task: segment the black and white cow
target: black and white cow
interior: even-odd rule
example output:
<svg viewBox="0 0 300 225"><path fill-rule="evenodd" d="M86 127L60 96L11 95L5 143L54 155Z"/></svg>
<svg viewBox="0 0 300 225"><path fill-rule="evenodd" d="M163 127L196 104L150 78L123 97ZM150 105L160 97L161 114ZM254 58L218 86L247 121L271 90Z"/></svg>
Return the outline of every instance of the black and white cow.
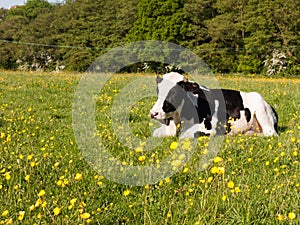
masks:
<svg viewBox="0 0 300 225"><path fill-rule="evenodd" d="M163 125L152 133L154 137L175 136L180 132L180 138L193 138L202 135L218 135L227 134L231 135L240 134L252 134L256 133L265 136L277 135L277 131L278 117L276 111L263 98L259 93L253 92L246 93L239 91L223 89L210 89L190 81L179 73L173 72L166 74L162 77L157 77L157 88L158 98L150 112L150 117L157 120Z"/></svg>

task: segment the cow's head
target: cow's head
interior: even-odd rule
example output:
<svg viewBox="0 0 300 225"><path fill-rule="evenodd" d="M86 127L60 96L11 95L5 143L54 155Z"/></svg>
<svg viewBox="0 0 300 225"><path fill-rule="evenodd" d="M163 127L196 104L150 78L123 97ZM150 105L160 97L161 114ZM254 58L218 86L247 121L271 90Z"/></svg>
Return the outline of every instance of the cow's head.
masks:
<svg viewBox="0 0 300 225"><path fill-rule="evenodd" d="M152 109L150 111L150 117L159 121L164 124L168 125L171 119L173 119L177 125L180 121L179 116L182 108L184 104L191 104L191 100L192 99L188 98L187 92L194 94L199 88L199 85L195 83L188 81L185 77L178 73L173 72L166 74L162 77L164 78L158 77L156 78L157 84L157 90L158 98Z"/></svg>

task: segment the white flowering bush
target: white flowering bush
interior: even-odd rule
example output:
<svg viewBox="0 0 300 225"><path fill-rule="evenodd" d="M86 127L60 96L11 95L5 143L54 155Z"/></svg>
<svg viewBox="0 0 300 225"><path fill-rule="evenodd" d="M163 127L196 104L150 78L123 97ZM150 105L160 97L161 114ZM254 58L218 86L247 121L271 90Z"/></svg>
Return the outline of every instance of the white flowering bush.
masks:
<svg viewBox="0 0 300 225"><path fill-rule="evenodd" d="M268 56L264 62L263 60L264 66L267 70L267 72L266 72L268 76L271 76L282 73L286 70L286 57L285 53L276 49L274 49L272 53L272 56Z"/></svg>

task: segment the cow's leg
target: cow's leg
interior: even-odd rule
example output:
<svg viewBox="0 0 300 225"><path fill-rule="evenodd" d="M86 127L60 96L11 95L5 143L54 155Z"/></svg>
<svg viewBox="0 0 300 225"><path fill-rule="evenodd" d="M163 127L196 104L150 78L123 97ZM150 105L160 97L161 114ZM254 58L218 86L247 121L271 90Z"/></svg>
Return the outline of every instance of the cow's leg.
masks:
<svg viewBox="0 0 300 225"><path fill-rule="evenodd" d="M195 138L198 132L202 133L206 135L212 135L213 130L210 130L206 129L204 122L203 121L200 125L199 123L194 125L183 132L182 133L180 137L180 139L191 138Z"/></svg>
<svg viewBox="0 0 300 225"><path fill-rule="evenodd" d="M240 133L244 133L251 129L252 118L252 114L249 122L247 119L246 112L245 110L241 110L240 113L240 118L236 120L232 119L228 121L228 122L230 126L230 133L229 131L228 135L235 135Z"/></svg>

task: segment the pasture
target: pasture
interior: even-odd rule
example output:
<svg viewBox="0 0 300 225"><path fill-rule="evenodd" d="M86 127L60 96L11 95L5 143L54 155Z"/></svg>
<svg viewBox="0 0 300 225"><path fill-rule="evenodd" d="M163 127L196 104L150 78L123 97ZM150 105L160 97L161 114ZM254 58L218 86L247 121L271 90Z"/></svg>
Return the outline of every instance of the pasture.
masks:
<svg viewBox="0 0 300 225"><path fill-rule="evenodd" d="M72 123L72 108L76 89L82 75L65 73L57 74L39 73L0 72L0 224L160 224L187 224L191 225L210 224L300 224L299 204L300 200L300 116L299 112L300 102L300 79L278 79L251 77L229 77L218 76L219 83L224 88L259 92L278 111L280 132L278 137L243 136L225 137L218 154L204 170L199 170L197 162L207 153L209 138L199 138L196 150L187 164L182 166L174 176L164 178L155 184L139 186L118 184L106 178L103 174L92 169L84 158L76 143ZM177 138L164 138L161 144L150 151L143 151L145 137L150 137L153 124L149 117L149 111L156 99L152 97L141 99L130 109L129 122L132 133L136 138L141 140L141 146L133 149L123 147L111 125L111 106L113 101L124 86L143 74L135 75L120 75L111 79L102 90L96 101L96 120L97 134L105 143L111 154L120 160L124 166L145 166L158 163L173 153L177 142Z"/></svg>

